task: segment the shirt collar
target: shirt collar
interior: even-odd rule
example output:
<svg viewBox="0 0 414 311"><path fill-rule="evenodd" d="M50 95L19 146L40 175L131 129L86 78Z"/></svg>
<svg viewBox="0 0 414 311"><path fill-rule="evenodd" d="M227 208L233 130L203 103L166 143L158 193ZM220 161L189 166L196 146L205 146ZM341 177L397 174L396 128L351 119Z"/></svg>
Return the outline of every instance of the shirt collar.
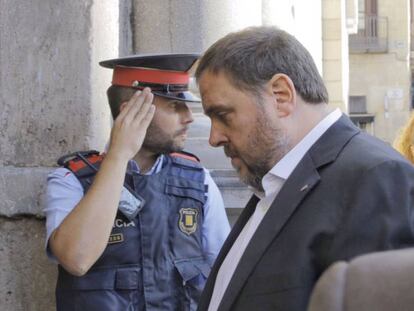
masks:
<svg viewBox="0 0 414 311"><path fill-rule="evenodd" d="M164 156L162 153L157 159L149 171L148 171L143 175L152 175L157 173L161 171L163 164L164 160ZM132 172L141 173L141 171L138 164L135 160L130 160L128 164L128 171Z"/></svg>
<svg viewBox="0 0 414 311"><path fill-rule="evenodd" d="M336 109L324 118L292 149L263 177L262 184L266 194L271 191L275 182L284 182L290 175L303 157L317 140L343 115L339 109Z"/></svg>
<svg viewBox="0 0 414 311"><path fill-rule="evenodd" d="M162 153L157 159L154 164L149 171L148 171L143 175L152 175L157 173L161 171L164 161L164 156ZM141 172L138 163L134 160L133 159L128 162L128 171L135 172L140 174ZM109 141L108 141L105 146L104 150L105 154L108 151L109 147Z"/></svg>

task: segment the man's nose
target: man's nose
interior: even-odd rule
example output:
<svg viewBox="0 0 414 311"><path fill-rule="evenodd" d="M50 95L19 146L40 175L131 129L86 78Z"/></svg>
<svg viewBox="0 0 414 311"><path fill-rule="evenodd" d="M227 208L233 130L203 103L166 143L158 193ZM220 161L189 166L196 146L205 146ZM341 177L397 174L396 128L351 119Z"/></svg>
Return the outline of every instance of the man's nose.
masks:
<svg viewBox="0 0 414 311"><path fill-rule="evenodd" d="M188 124L193 122L194 120L193 115L190 108L186 104L182 111L182 121L184 124Z"/></svg>
<svg viewBox="0 0 414 311"><path fill-rule="evenodd" d="M220 131L217 127L212 124L211 126L209 140L210 145L214 147L218 147L222 146L228 142L228 140L227 138L222 131Z"/></svg>

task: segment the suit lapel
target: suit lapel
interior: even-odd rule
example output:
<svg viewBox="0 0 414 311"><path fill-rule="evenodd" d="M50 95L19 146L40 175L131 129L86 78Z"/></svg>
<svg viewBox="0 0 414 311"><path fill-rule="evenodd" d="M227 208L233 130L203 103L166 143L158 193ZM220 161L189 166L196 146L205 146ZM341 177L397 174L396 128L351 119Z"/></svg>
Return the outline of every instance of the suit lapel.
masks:
<svg viewBox="0 0 414 311"><path fill-rule="evenodd" d="M352 137L360 132L351 122L347 117L342 116L336 123L329 128L304 156L283 186L260 224L248 245L236 269L219 306L218 311L225 311L229 310L238 296L250 275L270 244L275 239L301 202L312 189L316 186L320 179L318 168L335 160L343 148ZM215 266L215 274L214 279L221 264L232 245L253 211L249 211L249 216L240 223L236 233L227 242L225 253L221 253L220 263Z"/></svg>
<svg viewBox="0 0 414 311"><path fill-rule="evenodd" d="M251 273L267 248L276 237L302 200L311 189L316 185L320 178L316 170L312 161L308 155L305 155L306 159L302 160L291 176L285 183L260 224L248 245L238 265L220 304L218 311L224 311L229 310L246 282Z"/></svg>

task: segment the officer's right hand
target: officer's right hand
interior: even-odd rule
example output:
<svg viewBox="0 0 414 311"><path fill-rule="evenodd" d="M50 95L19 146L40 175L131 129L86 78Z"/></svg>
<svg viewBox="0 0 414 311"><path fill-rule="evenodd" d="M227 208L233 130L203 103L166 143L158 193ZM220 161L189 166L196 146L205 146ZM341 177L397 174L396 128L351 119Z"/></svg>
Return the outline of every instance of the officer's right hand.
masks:
<svg viewBox="0 0 414 311"><path fill-rule="evenodd" d="M125 160L129 160L133 158L140 149L146 134L147 129L154 115L155 107L152 103L153 101L153 95L148 87L141 91L137 91L128 102L123 103L120 108L120 113L114 122L111 134L110 144L108 154L112 154L121 157Z"/></svg>

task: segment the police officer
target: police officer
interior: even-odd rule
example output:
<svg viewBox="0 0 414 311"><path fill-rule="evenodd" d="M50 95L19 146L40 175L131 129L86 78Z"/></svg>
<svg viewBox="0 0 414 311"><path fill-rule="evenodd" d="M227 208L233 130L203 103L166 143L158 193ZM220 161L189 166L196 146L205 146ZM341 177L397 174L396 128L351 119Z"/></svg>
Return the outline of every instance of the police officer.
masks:
<svg viewBox="0 0 414 311"><path fill-rule="evenodd" d="M63 165L48 176L47 199L45 208L47 233L47 255L57 262L59 271L56 292L57 310L195 310L199 296L214 260L229 231L229 226L220 193L207 170L202 167L196 157L182 151L189 125L194 120L186 102L194 102L199 100L188 91L189 77L188 71L197 59L197 55L170 54L137 56L100 62L103 67L113 68L113 82L107 93L114 121L109 144L104 155L97 152L78 152L61 158L58 164Z"/></svg>

